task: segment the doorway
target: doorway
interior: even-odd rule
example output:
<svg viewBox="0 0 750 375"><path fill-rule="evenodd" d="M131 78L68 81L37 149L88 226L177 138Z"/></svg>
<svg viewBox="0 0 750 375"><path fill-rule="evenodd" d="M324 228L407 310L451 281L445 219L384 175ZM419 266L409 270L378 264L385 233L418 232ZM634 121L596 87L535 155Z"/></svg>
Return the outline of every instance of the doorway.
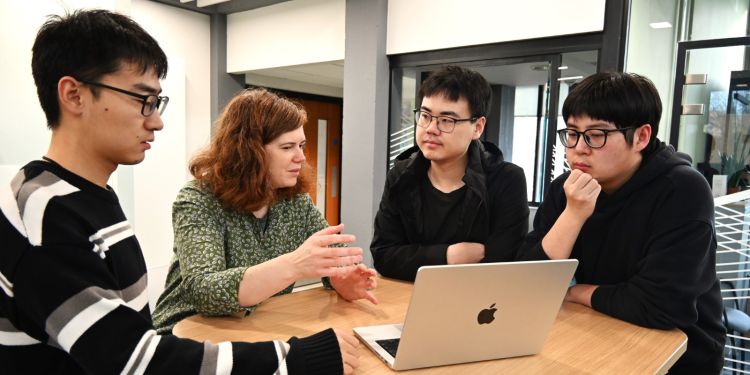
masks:
<svg viewBox="0 0 750 375"><path fill-rule="evenodd" d="M310 186L308 192L317 208L324 216L329 225L337 225L340 221L341 146L343 102L341 98L328 97L302 93L275 90L288 98L301 104L307 112L307 123L303 126L306 138L305 155L309 173Z"/></svg>

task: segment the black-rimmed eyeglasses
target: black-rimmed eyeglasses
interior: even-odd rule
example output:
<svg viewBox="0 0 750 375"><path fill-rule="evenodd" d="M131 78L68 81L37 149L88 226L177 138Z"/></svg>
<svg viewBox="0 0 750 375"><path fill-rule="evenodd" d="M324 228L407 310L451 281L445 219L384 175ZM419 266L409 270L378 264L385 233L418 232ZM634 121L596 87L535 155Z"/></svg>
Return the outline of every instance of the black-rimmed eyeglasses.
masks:
<svg viewBox="0 0 750 375"><path fill-rule="evenodd" d="M596 149L604 147L606 143L608 134L614 132L625 132L632 129L637 129L636 125L630 127L626 127L615 129L588 129L582 132L572 129L567 128L558 130L557 133L563 146L567 148L573 148L577 146L580 136L582 135L585 142L589 147Z"/></svg>
<svg viewBox="0 0 750 375"><path fill-rule="evenodd" d="M434 118L436 120L437 128L443 133L450 133L454 130L456 123L461 122L468 121L472 122L476 121L479 117L474 117L463 119L458 119L447 116L435 116L425 111L418 109L414 110L415 115L414 117L415 125L419 126L423 128L428 128Z"/></svg>
<svg viewBox="0 0 750 375"><path fill-rule="evenodd" d="M170 99L166 96L150 95L144 95L108 85L100 83L78 80L81 82L88 85L100 87L108 89L138 98L140 99L142 103L141 114L146 117L150 116L154 111L158 110L159 114L162 115Z"/></svg>

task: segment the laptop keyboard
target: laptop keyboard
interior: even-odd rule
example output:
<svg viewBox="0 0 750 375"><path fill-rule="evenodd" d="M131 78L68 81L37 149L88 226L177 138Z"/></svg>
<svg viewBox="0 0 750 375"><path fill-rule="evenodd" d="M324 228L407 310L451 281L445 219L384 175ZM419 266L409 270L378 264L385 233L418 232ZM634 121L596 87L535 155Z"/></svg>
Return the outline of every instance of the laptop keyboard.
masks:
<svg viewBox="0 0 750 375"><path fill-rule="evenodd" d="M400 340L399 338L394 338L396 339L392 339L376 340L376 341L381 347L393 357L395 358Z"/></svg>

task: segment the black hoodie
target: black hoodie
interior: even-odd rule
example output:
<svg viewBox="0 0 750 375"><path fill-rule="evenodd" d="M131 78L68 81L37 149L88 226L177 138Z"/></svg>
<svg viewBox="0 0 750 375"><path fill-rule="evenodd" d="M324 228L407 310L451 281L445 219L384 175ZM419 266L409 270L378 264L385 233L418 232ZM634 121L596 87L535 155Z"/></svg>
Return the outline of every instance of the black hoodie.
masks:
<svg viewBox="0 0 750 375"><path fill-rule="evenodd" d="M494 144L472 140L467 152L468 162L463 180L467 188L456 228L446 228L446 230L455 230L460 242L475 242L485 244L485 257L482 262L510 261L514 259L516 252L528 230L528 207L524 172L521 168L504 160L501 152ZM426 174L430 164L416 146L401 154L387 176L385 187L374 225L374 234L371 246L375 267L383 276L413 281L420 266L446 264L446 253L449 243L438 243L424 234L424 217L422 207L424 199L421 195L420 184L428 178Z"/></svg>
<svg viewBox="0 0 750 375"><path fill-rule="evenodd" d="M718 373L721 368L725 331L722 321L722 302L715 266L716 239L713 226L714 220L713 199L707 181L670 147L660 143L645 156L638 171L612 195L602 192L599 196L593 213L584 224L571 253L580 263L575 275L577 283L599 285L592 296L592 307L598 311L641 326L663 329L680 328L688 337L688 348L669 373ZM548 259L540 243L567 205L563 185L569 174L565 173L554 180L535 217L533 229L519 252L518 260Z"/></svg>

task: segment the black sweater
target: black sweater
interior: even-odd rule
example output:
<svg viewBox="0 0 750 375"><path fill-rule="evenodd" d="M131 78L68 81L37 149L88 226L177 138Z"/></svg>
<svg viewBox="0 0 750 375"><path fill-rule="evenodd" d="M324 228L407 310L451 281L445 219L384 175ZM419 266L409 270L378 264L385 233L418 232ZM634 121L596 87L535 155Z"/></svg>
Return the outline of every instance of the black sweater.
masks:
<svg viewBox="0 0 750 375"><path fill-rule="evenodd" d="M10 185L1 186L0 237L3 243L0 253L0 374L85 374L145 373L157 374L220 373L271 374L277 371L300 374L335 374L343 371L337 338L331 329L306 338L255 343L201 343L168 335L157 335L153 328L148 303L146 266L137 240L121 209L116 195L52 163L35 161L23 168Z"/></svg>
<svg viewBox="0 0 750 375"><path fill-rule="evenodd" d="M688 350L673 368L671 372L715 373L721 368L725 331L721 321L722 303L715 267L716 240L713 227L714 217L713 199L707 182L688 162L677 155L672 147L662 144L646 156L638 171L621 187L611 195L601 192L593 213L584 224L570 256L580 261L575 277L578 283L599 285L592 297L592 307L598 311L641 326L663 329L680 328L688 337ZM548 259L540 243L565 208L566 200L562 185L568 177L567 173L554 180L534 219L534 230L527 238L519 253L519 260Z"/></svg>
<svg viewBox="0 0 750 375"><path fill-rule="evenodd" d="M525 177L522 168L503 160L502 154L496 146L488 142L472 141L467 152L468 162L463 180L467 189L460 207L456 227L445 228L457 242L472 242L485 244L485 257L482 262L510 261L514 259L516 252L528 230L528 208ZM426 236L424 229L425 220L432 220L424 216L422 191L421 186L431 163L414 147L401 154L388 174L383 194L374 224L374 234L371 247L375 267L383 276L413 281L420 266L446 264L446 250L451 243L440 243ZM444 218L434 218L442 223Z"/></svg>

